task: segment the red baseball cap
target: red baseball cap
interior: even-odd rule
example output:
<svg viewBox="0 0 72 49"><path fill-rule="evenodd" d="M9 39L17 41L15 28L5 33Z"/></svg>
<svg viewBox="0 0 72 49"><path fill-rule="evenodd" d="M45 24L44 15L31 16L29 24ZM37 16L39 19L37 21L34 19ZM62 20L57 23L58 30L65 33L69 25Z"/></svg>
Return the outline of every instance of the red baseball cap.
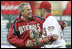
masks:
<svg viewBox="0 0 72 49"><path fill-rule="evenodd" d="M44 8L47 9L51 9L51 4L47 1L42 1L44 2L40 3L40 7L35 8L38 9Z"/></svg>

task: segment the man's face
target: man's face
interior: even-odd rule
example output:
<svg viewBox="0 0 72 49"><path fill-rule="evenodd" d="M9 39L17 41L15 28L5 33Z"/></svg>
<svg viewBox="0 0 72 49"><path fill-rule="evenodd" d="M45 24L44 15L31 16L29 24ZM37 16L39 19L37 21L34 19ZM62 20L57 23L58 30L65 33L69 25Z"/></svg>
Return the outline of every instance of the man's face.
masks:
<svg viewBox="0 0 72 49"><path fill-rule="evenodd" d="M21 8L23 9L21 13L23 17L30 18L32 17L32 11L30 5L28 4L29 5L25 5Z"/></svg>
<svg viewBox="0 0 72 49"><path fill-rule="evenodd" d="M41 15L43 18L44 11L43 7L42 9L39 9L40 13L40 17Z"/></svg>

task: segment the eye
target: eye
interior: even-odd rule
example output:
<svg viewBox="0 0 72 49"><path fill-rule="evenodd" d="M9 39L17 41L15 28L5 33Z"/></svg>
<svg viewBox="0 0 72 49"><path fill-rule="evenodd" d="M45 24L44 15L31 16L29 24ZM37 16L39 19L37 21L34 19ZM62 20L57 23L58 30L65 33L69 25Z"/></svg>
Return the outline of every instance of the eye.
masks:
<svg viewBox="0 0 72 49"><path fill-rule="evenodd" d="M21 11L24 12L24 10Z"/></svg>
<svg viewBox="0 0 72 49"><path fill-rule="evenodd" d="M28 11L32 10L30 9L26 10Z"/></svg>

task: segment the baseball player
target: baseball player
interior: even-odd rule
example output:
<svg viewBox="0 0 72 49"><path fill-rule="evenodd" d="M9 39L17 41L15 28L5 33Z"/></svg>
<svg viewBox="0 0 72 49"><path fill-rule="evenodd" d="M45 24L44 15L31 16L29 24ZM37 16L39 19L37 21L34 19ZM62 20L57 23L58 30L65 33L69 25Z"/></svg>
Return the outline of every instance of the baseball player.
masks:
<svg viewBox="0 0 72 49"><path fill-rule="evenodd" d="M52 6L48 3L46 2L48 1L45 1L41 3L40 6L40 7L35 8L40 10L40 18L41 16L44 20L45 22L45 20L48 16L52 16L51 11L51 9L47 9L51 7ZM58 21L61 26L62 31L67 25L67 23L66 22L62 20L63 21ZM48 13L44 12L45 10L49 12ZM42 9L43 9L43 10L42 11Z"/></svg>
<svg viewBox="0 0 72 49"><path fill-rule="evenodd" d="M63 36L62 30L60 25L55 17L51 16L50 12L51 14L51 4L49 2L45 1L41 3L39 8L37 9L40 9L40 13L43 18L45 18L45 20L43 24L43 31L42 35L43 39L39 39L39 42L43 44L45 44L42 48L65 48L65 46L66 44L64 39ZM49 44L46 44L47 42Z"/></svg>

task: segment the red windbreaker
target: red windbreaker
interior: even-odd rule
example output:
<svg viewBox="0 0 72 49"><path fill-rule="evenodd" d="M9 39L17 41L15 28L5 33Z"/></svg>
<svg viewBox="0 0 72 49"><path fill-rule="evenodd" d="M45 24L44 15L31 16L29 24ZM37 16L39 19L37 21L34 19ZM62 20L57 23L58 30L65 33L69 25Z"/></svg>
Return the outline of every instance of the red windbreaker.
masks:
<svg viewBox="0 0 72 49"><path fill-rule="evenodd" d="M29 34L30 29L31 30L38 31L40 33L42 33L42 29L43 19L37 16L33 16L30 20L29 18L29 21L25 21L25 20L19 17L17 17L17 20L12 22L10 26L8 37L8 40L10 44L18 48L26 48L27 40L32 40ZM32 47L35 48L39 48L37 47ZM14 27L14 25L15 25L15 26ZM15 30L14 31L14 29L15 29ZM19 31L19 32L18 33L18 31Z"/></svg>

